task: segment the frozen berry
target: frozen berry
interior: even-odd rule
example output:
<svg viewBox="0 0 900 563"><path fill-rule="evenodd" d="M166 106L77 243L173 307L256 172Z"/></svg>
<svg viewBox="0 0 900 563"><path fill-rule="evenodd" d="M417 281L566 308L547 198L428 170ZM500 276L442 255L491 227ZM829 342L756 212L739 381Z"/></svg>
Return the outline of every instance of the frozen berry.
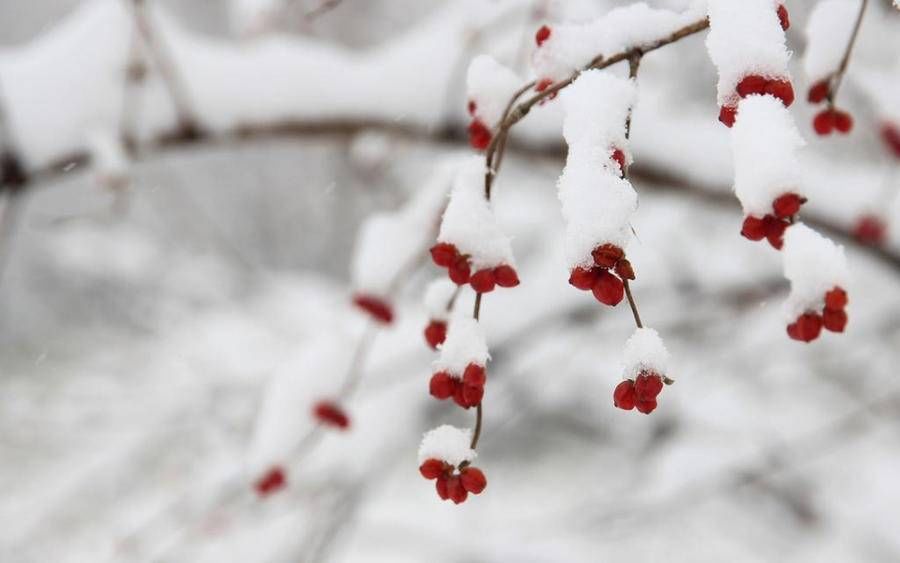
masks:
<svg viewBox="0 0 900 563"><path fill-rule="evenodd" d="M548 26L544 25L537 30L535 37L536 43L539 48L550 36L552 31Z"/></svg>
<svg viewBox="0 0 900 563"><path fill-rule="evenodd" d="M436 479L445 473L445 463L438 459L430 458L421 464L419 468L420 472L424 478L431 480Z"/></svg>
<svg viewBox="0 0 900 563"><path fill-rule="evenodd" d="M454 245L449 243L436 243L430 250L433 262L438 266L447 268L454 264L458 256L458 251Z"/></svg>
<svg viewBox="0 0 900 563"><path fill-rule="evenodd" d="M638 400L636 401L635 406L638 411L644 414L650 414L657 406L657 402L655 398L648 398L650 399Z"/></svg>
<svg viewBox="0 0 900 563"><path fill-rule="evenodd" d="M465 385L460 382L455 382L453 394L453 401L459 406L466 409L476 405L469 402L469 397L471 397L471 392L470 390L468 398L465 391Z"/></svg>
<svg viewBox="0 0 900 563"><path fill-rule="evenodd" d="M593 294L598 301L610 306L615 306L624 298L624 284L619 278L606 271L601 271L598 278L592 289Z"/></svg>
<svg viewBox="0 0 900 563"><path fill-rule="evenodd" d="M449 398L454 395L457 383L447 372L438 372L433 374L429 383L429 393L434 397L440 400L444 400Z"/></svg>
<svg viewBox="0 0 900 563"><path fill-rule="evenodd" d="M768 82L765 88L765 93L780 99L785 107L790 107L794 101L795 96L792 84L789 80L773 80Z"/></svg>
<svg viewBox="0 0 900 563"><path fill-rule="evenodd" d="M471 276L469 282L472 288L478 293L487 293L493 291L495 284L494 274L492 269L481 269Z"/></svg>
<svg viewBox="0 0 900 563"><path fill-rule="evenodd" d="M443 321L431 320L424 330L425 340L432 349L437 349L437 347L445 341L447 332L447 324Z"/></svg>
<svg viewBox="0 0 900 563"><path fill-rule="evenodd" d="M841 110L835 110L834 115L834 125L836 130L840 133L847 134L852 130L853 124L853 117L848 113Z"/></svg>
<svg viewBox="0 0 900 563"><path fill-rule="evenodd" d="M462 381L466 384L472 386L483 386L486 382L486 371L484 367L470 362L464 371Z"/></svg>
<svg viewBox="0 0 900 563"><path fill-rule="evenodd" d="M634 383L632 380L625 380L618 384L614 391L613 397L614 399L614 406L624 410L632 410L635 406L636 397Z"/></svg>
<svg viewBox="0 0 900 563"><path fill-rule="evenodd" d="M819 337L823 324L823 320L821 316L815 313L803 313L795 322L788 325L787 330L788 334L792 339L805 342L810 342Z"/></svg>
<svg viewBox="0 0 900 563"><path fill-rule="evenodd" d="M884 243L887 235L887 224L878 216L871 214L867 214L860 217L857 221L854 227L854 235L861 243L878 246Z"/></svg>
<svg viewBox="0 0 900 563"><path fill-rule="evenodd" d="M459 256L453 264L449 267L448 272L449 278L458 285L462 285L468 282L470 278L470 267L467 259L463 256Z"/></svg>
<svg viewBox="0 0 900 563"><path fill-rule="evenodd" d="M388 303L376 297L363 294L358 294L353 297L353 303L359 308L365 311L375 319L383 323L388 324L392 322L393 318L393 314L392 309Z"/></svg>
<svg viewBox="0 0 900 563"><path fill-rule="evenodd" d="M825 308L836 311L844 309L848 302L848 297L846 291L840 287L835 287L826 293L825 298Z"/></svg>
<svg viewBox="0 0 900 563"><path fill-rule="evenodd" d="M639 402L656 398L662 390L663 386L662 378L658 375L653 373L647 373L643 372L635 378L634 385L635 394Z"/></svg>
<svg viewBox="0 0 900 563"><path fill-rule="evenodd" d="M616 264L615 269L616 274L622 279L633 280L635 279L635 274L632 266L629 260L623 258Z"/></svg>
<svg viewBox="0 0 900 563"><path fill-rule="evenodd" d="M518 286L520 282L516 271L512 266L506 265L501 265L494 268L493 274L496 285L506 288L509 288Z"/></svg>
<svg viewBox="0 0 900 563"><path fill-rule="evenodd" d="M446 489L448 496L453 502L455 504L459 504L463 502L467 499L468 493L460 481L459 476L452 476L447 479Z"/></svg>
<svg viewBox="0 0 900 563"><path fill-rule="evenodd" d="M484 395L484 387L481 385L470 385L464 384L460 387L462 388L462 397L466 407L476 406L481 402Z"/></svg>
<svg viewBox="0 0 900 563"><path fill-rule="evenodd" d="M787 193L777 197L773 203L773 208L776 217L783 218L790 217L798 213L802 204L806 202L806 199L794 193Z"/></svg>
<svg viewBox="0 0 900 563"><path fill-rule="evenodd" d="M790 24L789 13L784 5L780 4L777 9L777 13L781 27L785 31L789 30Z"/></svg>
<svg viewBox="0 0 900 563"><path fill-rule="evenodd" d="M847 313L843 310L837 310L825 309L822 316L824 328L832 332L843 332L848 321Z"/></svg>
<svg viewBox="0 0 900 563"><path fill-rule="evenodd" d="M900 158L900 128L889 122L885 122L881 127L880 134L883 141L888 148L894 155L895 157Z"/></svg>
<svg viewBox="0 0 900 563"><path fill-rule="evenodd" d="M592 255L597 266L603 268L613 268L617 262L624 257L624 252L618 246L611 244L605 244L596 248L592 251Z"/></svg>
<svg viewBox="0 0 900 563"><path fill-rule="evenodd" d="M449 477L445 475L440 475L436 480L435 485L438 496L443 500L449 499L449 495L448 486Z"/></svg>
<svg viewBox="0 0 900 563"><path fill-rule="evenodd" d="M617 163L623 175L625 171L626 161L624 152L620 149L617 148L613 150L611 158Z"/></svg>
<svg viewBox="0 0 900 563"><path fill-rule="evenodd" d="M764 219L766 232L766 238L772 247L779 250L783 247L783 237L786 230L789 225L790 224L771 215L767 215Z"/></svg>
<svg viewBox="0 0 900 563"><path fill-rule="evenodd" d="M569 283L578 289L587 291L592 289L597 280L597 272L591 269L587 269L580 267L576 267L570 272Z"/></svg>
<svg viewBox="0 0 900 563"><path fill-rule="evenodd" d="M473 467L465 467L460 473L460 482L463 488L470 493L475 494L480 494L486 487L487 482L484 474L480 469Z"/></svg>
<svg viewBox="0 0 900 563"><path fill-rule="evenodd" d="M826 109L818 113L814 118L813 123L813 127L816 133L821 136L829 135L836 128L836 118L835 114L832 110Z"/></svg>
<svg viewBox="0 0 900 563"><path fill-rule="evenodd" d="M314 406L313 413L315 417L320 423L342 429L348 429L350 422L348 417L340 406L333 402L327 401L320 401Z"/></svg>
<svg viewBox="0 0 900 563"><path fill-rule="evenodd" d="M734 124L736 119L737 111L737 107L724 106L720 108L719 118L718 116L719 121L725 125L730 129Z"/></svg>
<svg viewBox="0 0 900 563"><path fill-rule="evenodd" d="M283 468L279 466L274 466L255 482L254 488L258 495L264 497L269 495L283 488L286 484L286 477Z"/></svg>
<svg viewBox="0 0 900 563"><path fill-rule="evenodd" d="M736 90L739 96L743 98L753 94L764 94L766 90L766 87L769 82L766 78L758 75L748 75L741 80L736 86Z"/></svg>
<svg viewBox="0 0 900 563"><path fill-rule="evenodd" d="M822 80L812 85L808 93L808 100L810 103L817 104L822 102L828 97L830 90L829 80Z"/></svg>
<svg viewBox="0 0 900 563"><path fill-rule="evenodd" d="M471 147L477 150L485 150L489 145L492 138L492 134L490 130L482 121L475 119L470 124L468 128L469 140Z"/></svg>
<svg viewBox="0 0 900 563"><path fill-rule="evenodd" d="M741 235L753 241L760 241L766 237L766 223L764 219L759 218L752 216L747 216L742 224Z"/></svg>

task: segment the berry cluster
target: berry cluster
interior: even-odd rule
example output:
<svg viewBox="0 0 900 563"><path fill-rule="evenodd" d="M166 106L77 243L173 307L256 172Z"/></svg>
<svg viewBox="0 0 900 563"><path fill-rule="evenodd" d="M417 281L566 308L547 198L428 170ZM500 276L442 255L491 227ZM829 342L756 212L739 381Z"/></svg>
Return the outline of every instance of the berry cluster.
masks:
<svg viewBox="0 0 900 563"><path fill-rule="evenodd" d="M349 418L342 408L334 402L328 401L320 401L313 406L313 416L321 423L325 425L334 427L345 431L349 426L350 422Z"/></svg>
<svg viewBox="0 0 900 563"><path fill-rule="evenodd" d="M887 225L885 221L877 215L869 213L861 216L857 221L854 227L854 235L857 240L864 244L875 246L881 245L885 242L887 235Z"/></svg>
<svg viewBox="0 0 900 563"><path fill-rule="evenodd" d="M808 311L802 314L792 323L787 326L787 332L791 339L806 342L810 342L818 338L823 327L827 330L838 333L843 332L848 321L848 317L845 310L848 300L847 292L839 287L835 287L826 293L824 300L825 304L821 314L815 311Z"/></svg>
<svg viewBox="0 0 900 563"><path fill-rule="evenodd" d="M827 100L829 106L816 114L813 121L813 127L816 133L821 136L829 135L834 131L844 134L849 133L853 126L853 121L852 117L848 112L837 109L833 106L831 87L831 76L813 84L808 93L808 101L813 104L819 104Z"/></svg>
<svg viewBox="0 0 900 563"><path fill-rule="evenodd" d="M621 302L624 296L624 280L635 280L634 272L630 263L624 256L622 249L617 246L608 243L597 247L592 252L594 266L590 268L576 267L570 273L569 283L578 289L586 291L590 290L598 301L609 306L614 306ZM610 270L614 271L618 276L614 275Z"/></svg>
<svg viewBox="0 0 900 563"><path fill-rule="evenodd" d="M264 497L274 493L286 486L286 476L282 467L278 466L273 466L261 477L254 483L254 489L260 497Z"/></svg>
<svg viewBox="0 0 900 563"><path fill-rule="evenodd" d="M480 469L470 466L463 467L456 473L453 465L439 459L429 458L419 468L421 475L429 480L436 480L436 491L442 500L452 500L456 505L466 501L469 493L480 494L486 487L487 482L484 474Z"/></svg>
<svg viewBox="0 0 900 563"><path fill-rule="evenodd" d="M510 265L502 264L495 267L482 269L472 273L468 255L460 254L456 246L450 243L437 243L430 250L433 261L437 266L447 268L449 278L458 285L468 284L478 293L487 293L492 291L496 286L508 288L515 287L520 283L516 270Z"/></svg>
<svg viewBox="0 0 900 563"><path fill-rule="evenodd" d="M786 193L773 200L773 213L765 215L761 218L749 215L745 218L742 227L741 234L746 238L753 241L759 241L765 239L776 249L782 249L784 233L791 222L791 218L797 214L800 208L807 200L803 197L794 193Z"/></svg>
<svg viewBox="0 0 900 563"><path fill-rule="evenodd" d="M490 129L485 123L475 116L477 105L474 100L469 100L468 105L468 112L473 117L467 129L469 137L469 142L471 147L477 150L484 150L489 146L492 139L492 133Z"/></svg>
<svg viewBox="0 0 900 563"><path fill-rule="evenodd" d="M447 324L445 321L432 319L426 327L424 331L424 336L426 341L431 348L435 349L445 341L447 332Z"/></svg>
<svg viewBox="0 0 900 563"><path fill-rule="evenodd" d="M763 76L754 74L745 76L736 86L736 92L741 99L745 98L751 95L770 95L781 100L785 107L790 107L795 99L793 87L789 79L783 78L770 79ZM737 113L737 105L726 105L720 108L719 121L730 128L734 125Z"/></svg>
<svg viewBox="0 0 900 563"><path fill-rule="evenodd" d="M474 363L469 363L460 377L445 371L434 373L429 383L429 391L432 396L440 400L445 400L452 397L456 404L466 409L476 406L480 403L484 395L484 386L486 382L486 372L485 367Z"/></svg>
<svg viewBox="0 0 900 563"><path fill-rule="evenodd" d="M628 379L622 381L615 389L613 394L614 406L624 410L631 410L635 408L643 414L648 414L657 408L657 397L663 389L664 382L661 376L651 371L642 371L634 380Z"/></svg>
<svg viewBox="0 0 900 563"><path fill-rule="evenodd" d="M385 324L390 324L393 319L393 311L391 306L381 298L370 295L360 293L353 296L353 303L359 308L367 313L376 320Z"/></svg>

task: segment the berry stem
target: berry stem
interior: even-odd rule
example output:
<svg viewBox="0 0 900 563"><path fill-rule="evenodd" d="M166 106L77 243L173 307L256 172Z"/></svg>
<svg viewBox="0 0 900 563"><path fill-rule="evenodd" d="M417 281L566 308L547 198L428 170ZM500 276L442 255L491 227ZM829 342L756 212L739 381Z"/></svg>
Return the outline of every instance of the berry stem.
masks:
<svg viewBox="0 0 900 563"><path fill-rule="evenodd" d="M623 283L627 299L633 314L634 318L637 328L643 328L643 326L636 302L633 297L630 287L629 280L623 278Z"/></svg>
<svg viewBox="0 0 900 563"><path fill-rule="evenodd" d="M868 0L861 0L859 12L850 38L840 64L832 78L833 82L828 94L828 101L829 107L833 109L834 105L834 101L849 63L852 51L858 36L862 21L868 4Z"/></svg>

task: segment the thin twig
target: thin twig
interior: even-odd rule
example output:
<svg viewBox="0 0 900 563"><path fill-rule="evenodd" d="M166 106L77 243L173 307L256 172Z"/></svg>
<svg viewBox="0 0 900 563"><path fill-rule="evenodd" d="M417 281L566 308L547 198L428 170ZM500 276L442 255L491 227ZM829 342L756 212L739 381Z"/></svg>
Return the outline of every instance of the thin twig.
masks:
<svg viewBox="0 0 900 563"><path fill-rule="evenodd" d="M835 74L832 78L832 85L829 89L828 100L830 106L833 107L834 103L834 99L841 84L850 60L852 51L857 39L863 18L868 4L868 0L861 0L859 12L850 38L840 64Z"/></svg>

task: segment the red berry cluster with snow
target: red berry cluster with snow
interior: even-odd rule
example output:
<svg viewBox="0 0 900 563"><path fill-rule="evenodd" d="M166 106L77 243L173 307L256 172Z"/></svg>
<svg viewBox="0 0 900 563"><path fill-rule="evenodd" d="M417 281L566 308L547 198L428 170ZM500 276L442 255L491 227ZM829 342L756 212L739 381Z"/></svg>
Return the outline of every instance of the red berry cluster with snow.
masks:
<svg viewBox="0 0 900 563"><path fill-rule="evenodd" d="M471 465L477 454L470 446L472 436L470 430L464 430L448 425L444 425L427 432L424 436L418 452L419 470L424 478L435 481L436 492L442 500L450 500L457 505L464 502L470 494L479 494L486 488L487 482L485 475L481 470Z"/></svg>
<svg viewBox="0 0 900 563"><path fill-rule="evenodd" d="M785 276L791 283L791 291L785 306L786 316L788 320L787 333L794 340L809 342L818 338L823 328L833 332L843 332L848 320L846 309L848 298L846 291L848 274L843 248L804 225L799 223L790 227L785 235L785 243L783 252Z"/></svg>
<svg viewBox="0 0 900 563"><path fill-rule="evenodd" d="M711 59L718 70L719 78L717 87L720 110L719 120L728 127L732 127L740 108L740 100L753 95L771 96L778 99L787 107L794 102L794 92L787 66L790 55L786 47L784 30L789 23L783 6L772 0L708 0L708 10L710 29L706 43Z"/></svg>
<svg viewBox="0 0 900 563"><path fill-rule="evenodd" d="M459 406L467 409L478 405L483 397L487 374L485 368L489 355L483 329L475 319L459 314L452 317L446 339L440 349L440 356L433 364L433 374L429 383L429 391L432 396L440 400L452 399Z"/></svg>
<svg viewBox="0 0 900 563"><path fill-rule="evenodd" d="M624 297L624 280L635 279L630 262L625 257L625 248L631 236L630 219L637 207L637 194L628 180L623 177L624 168L630 161L625 124L636 95L633 80L620 78L598 70L583 72L564 92L562 100L565 111L563 133L568 145L566 165L558 182L558 191L566 226L566 258L570 271L569 283L579 289L592 292L599 301L610 306L616 306Z"/></svg>
<svg viewBox="0 0 900 563"><path fill-rule="evenodd" d="M424 303L429 320L424 331L425 340L432 349L436 349L445 341L447 332L447 324L452 305L458 292L458 286L446 279L439 279L430 283L425 292Z"/></svg>
<svg viewBox="0 0 900 563"><path fill-rule="evenodd" d="M492 130L500 121L507 104L522 83L520 77L488 55L479 55L473 59L468 68L467 79L468 112L472 118L468 130L470 145L477 150L485 150L492 140Z"/></svg>
<svg viewBox="0 0 900 563"><path fill-rule="evenodd" d="M624 380L618 384L613 393L613 402L616 407L625 410L636 410L647 415L657 408L657 398L666 382L671 382L666 375L669 358L669 354L656 330L646 328L638 328L626 343L624 353Z"/></svg>
<svg viewBox="0 0 900 563"><path fill-rule="evenodd" d="M434 264L447 269L449 278L458 285L468 284L478 293L492 292L497 286L506 288L518 286L519 278L515 269L510 240L501 230L497 223L490 203L484 196L484 161L478 157L474 157L460 167L451 192L450 201L443 216L437 243L430 249Z"/></svg>
<svg viewBox="0 0 900 563"><path fill-rule="evenodd" d="M732 130L731 135L735 178L734 191L741 203L745 217L741 231L742 236L754 241L767 240L776 249L782 248L784 232L807 199L801 190L800 168L796 153L805 143L787 109L777 100L770 96L752 96L740 102L740 115Z"/></svg>

